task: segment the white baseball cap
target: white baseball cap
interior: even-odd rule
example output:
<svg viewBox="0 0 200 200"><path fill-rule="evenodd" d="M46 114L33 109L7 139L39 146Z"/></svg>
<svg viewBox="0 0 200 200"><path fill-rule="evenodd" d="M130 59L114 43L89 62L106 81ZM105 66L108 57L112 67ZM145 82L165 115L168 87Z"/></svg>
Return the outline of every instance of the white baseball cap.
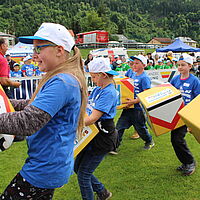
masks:
<svg viewBox="0 0 200 200"><path fill-rule="evenodd" d="M193 57L185 53L184 53L180 56L179 61L182 60L192 65L193 65Z"/></svg>
<svg viewBox="0 0 200 200"><path fill-rule="evenodd" d="M23 59L24 62L29 60L33 58L29 55L27 56Z"/></svg>
<svg viewBox="0 0 200 200"><path fill-rule="evenodd" d="M59 24L51 23L42 23L38 30L34 35L35 36L29 36L19 37L19 41L23 43L29 44L33 44L33 40L46 40L58 45L62 46L66 51L70 52L74 46L75 44L75 42L73 38L67 29L63 26Z"/></svg>
<svg viewBox="0 0 200 200"><path fill-rule="evenodd" d="M139 54L139 55L131 57L131 59L134 58L132 59L137 59L141 61L143 64L147 65L147 58L142 55Z"/></svg>
<svg viewBox="0 0 200 200"><path fill-rule="evenodd" d="M98 58L94 58L93 60L89 62L88 66L89 70L89 72L96 73L104 72L112 75L119 75L119 73L111 69L110 62L111 61L107 58L99 57Z"/></svg>
<svg viewBox="0 0 200 200"><path fill-rule="evenodd" d="M117 60L116 63L119 64L117 65L122 64L122 60Z"/></svg>

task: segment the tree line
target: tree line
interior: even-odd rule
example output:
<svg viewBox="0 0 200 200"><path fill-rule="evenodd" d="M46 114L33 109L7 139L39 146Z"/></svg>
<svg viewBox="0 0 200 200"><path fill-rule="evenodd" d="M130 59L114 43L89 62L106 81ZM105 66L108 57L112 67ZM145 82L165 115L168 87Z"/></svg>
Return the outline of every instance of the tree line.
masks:
<svg viewBox="0 0 200 200"><path fill-rule="evenodd" d="M0 0L0 31L9 33L17 36L27 35L31 35L35 32L42 22L52 22L62 24L76 33L84 32L94 30L105 30L112 34L123 34L130 39L133 39L139 42L147 42L154 37L169 37L173 39L179 36L188 36L200 43L200 0L117 0L38 0Z"/></svg>

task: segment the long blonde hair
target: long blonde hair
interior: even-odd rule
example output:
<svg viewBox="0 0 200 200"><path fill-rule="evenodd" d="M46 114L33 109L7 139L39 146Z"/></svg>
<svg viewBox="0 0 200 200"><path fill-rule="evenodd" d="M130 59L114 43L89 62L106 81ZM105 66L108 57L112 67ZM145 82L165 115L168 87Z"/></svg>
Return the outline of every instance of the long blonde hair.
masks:
<svg viewBox="0 0 200 200"><path fill-rule="evenodd" d="M35 98L37 94L44 84L50 79L54 76L60 73L67 73L73 75L71 76L75 76L78 81L80 85L81 91L81 107L78 125L78 133L79 137L81 137L81 133L84 126L84 119L86 110L87 100L87 89L82 60L79 49L76 47L74 47L73 52L74 50L74 54L73 56L68 58L64 63L56 67L55 69L48 72L43 76L39 83L37 88L32 96L29 103L31 103Z"/></svg>

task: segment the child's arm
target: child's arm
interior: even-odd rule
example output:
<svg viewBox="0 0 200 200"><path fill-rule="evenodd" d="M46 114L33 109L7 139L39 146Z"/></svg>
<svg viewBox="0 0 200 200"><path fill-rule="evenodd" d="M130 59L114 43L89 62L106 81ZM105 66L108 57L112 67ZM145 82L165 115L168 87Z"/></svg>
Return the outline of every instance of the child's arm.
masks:
<svg viewBox="0 0 200 200"><path fill-rule="evenodd" d="M10 99L10 101L15 110L16 111L20 111L24 109L28 104L30 100L29 98L28 100L22 99L20 100Z"/></svg>
<svg viewBox="0 0 200 200"><path fill-rule="evenodd" d="M128 100L122 104L126 104L128 105L124 108L128 108L133 105L140 102L140 100L138 98L134 99L127 98L126 100Z"/></svg>
<svg viewBox="0 0 200 200"><path fill-rule="evenodd" d="M91 115L86 117L85 120L85 126L87 126L95 123L103 114L104 113L98 110L95 109L93 110Z"/></svg>

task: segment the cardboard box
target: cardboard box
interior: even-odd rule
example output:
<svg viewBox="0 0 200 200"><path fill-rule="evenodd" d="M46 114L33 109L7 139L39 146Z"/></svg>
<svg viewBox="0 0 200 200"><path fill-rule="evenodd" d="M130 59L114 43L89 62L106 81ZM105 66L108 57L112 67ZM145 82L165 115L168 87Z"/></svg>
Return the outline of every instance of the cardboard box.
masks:
<svg viewBox="0 0 200 200"><path fill-rule="evenodd" d="M200 142L200 95L199 95L194 99L182 109L178 112L178 113L187 126L188 127L191 129L191 132L194 136L198 142L199 144Z"/></svg>
<svg viewBox="0 0 200 200"><path fill-rule="evenodd" d="M147 121L152 130L155 134L157 136L161 135L177 128L184 125L184 123L181 119L178 113L184 106L184 102L181 95L180 91L176 89L176 88L169 84L165 84L147 90L137 95L140 100L143 108L147 119Z"/></svg>
<svg viewBox="0 0 200 200"><path fill-rule="evenodd" d="M14 112L14 109L3 89L1 85L0 86L0 114L10 112ZM11 146L14 139L14 136L12 135L0 134L0 151L3 151L7 149Z"/></svg>
<svg viewBox="0 0 200 200"><path fill-rule="evenodd" d="M129 78L125 76L119 75L121 76L118 76L114 77L115 85L116 83L116 88L118 92L118 96L117 109L124 109L122 108L127 107L125 106L127 105L122 103L127 102L127 98L133 99L134 97L134 88L133 79ZM133 108L133 106L130 107Z"/></svg>
<svg viewBox="0 0 200 200"><path fill-rule="evenodd" d="M78 136L75 141L74 153L74 157L76 157L84 148L97 134L99 132L95 125L89 125L91 126L84 127L82 134L83 135L82 138L78 139Z"/></svg>

